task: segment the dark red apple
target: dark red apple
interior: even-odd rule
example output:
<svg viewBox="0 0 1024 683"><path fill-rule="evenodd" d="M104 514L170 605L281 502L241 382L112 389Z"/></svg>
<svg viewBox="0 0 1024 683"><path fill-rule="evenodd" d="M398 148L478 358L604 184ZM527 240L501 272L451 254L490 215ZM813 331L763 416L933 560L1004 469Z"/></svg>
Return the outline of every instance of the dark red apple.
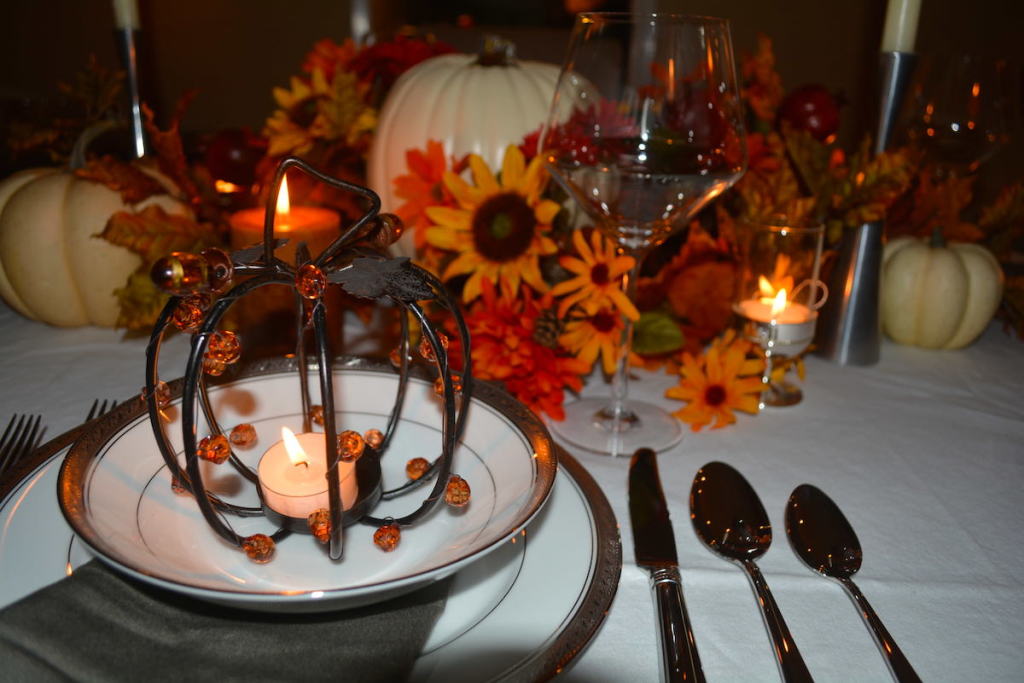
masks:
<svg viewBox="0 0 1024 683"><path fill-rule="evenodd" d="M819 141L825 142L838 131L840 122L839 102L823 85L809 84L800 87L790 92L784 99L779 110L779 119L795 129L808 132Z"/></svg>
<svg viewBox="0 0 1024 683"><path fill-rule="evenodd" d="M245 129L226 129L218 132L210 141L205 151L204 160L214 178L227 181L242 186L249 186L254 182L256 165L266 152L266 141Z"/></svg>

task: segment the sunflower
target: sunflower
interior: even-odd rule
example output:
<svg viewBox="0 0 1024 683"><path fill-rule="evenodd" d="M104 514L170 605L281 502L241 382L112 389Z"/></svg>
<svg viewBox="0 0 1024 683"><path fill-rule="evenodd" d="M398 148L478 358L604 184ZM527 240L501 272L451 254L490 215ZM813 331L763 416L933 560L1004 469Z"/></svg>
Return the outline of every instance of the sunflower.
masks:
<svg viewBox="0 0 1024 683"><path fill-rule="evenodd" d="M688 405L673 413L680 419L691 424L692 431L697 431L714 421L712 428L720 428L735 422L734 409L755 415L759 410L759 399L764 387L760 374L763 370L763 360L747 358L747 353L751 345L744 340L735 338L735 332L726 336L712 344L705 355L699 359L688 353L683 355L682 379L678 385L667 390L666 397L687 401Z"/></svg>
<svg viewBox="0 0 1024 683"><path fill-rule="evenodd" d="M366 139L376 126L376 111L365 103L366 87L359 84L355 74L339 71L330 82L320 69L315 68L309 79L291 77L290 88L274 88L273 95L279 107L266 122L263 133L268 139L268 157L289 154L307 155L319 140L331 142L341 140L350 145Z"/></svg>
<svg viewBox="0 0 1024 683"><path fill-rule="evenodd" d="M441 279L447 280L460 275L470 275L463 289L463 301L470 302L481 294L483 280L500 283L507 281L511 291L517 291L522 281L538 292L545 292L548 288L541 274L538 261L540 256L556 253L557 247L547 234L560 207L556 202L539 198L546 181L539 157L527 166L520 150L514 144L506 148L499 182L481 157L471 154L467 160L475 183L471 185L450 170L444 174L444 185L456 199L458 207L432 206L424 209L432 224L425 233L427 242L436 247L455 253L456 257L445 269Z"/></svg>
<svg viewBox="0 0 1024 683"><path fill-rule="evenodd" d="M618 359L618 352L625 324L619 312L614 308L602 305L595 301L588 300L581 304L582 313L571 316L564 332L559 338L559 342L590 368L600 354L604 371L609 374L614 373Z"/></svg>
<svg viewBox="0 0 1024 683"><path fill-rule="evenodd" d="M584 300L592 300L602 305L610 304L631 320L636 321L641 315L623 291L621 286L622 276L633 268L635 260L632 256L618 255L613 244L595 230L591 232L590 246L580 230L573 233L573 243L579 256L564 255L558 260L561 266L577 276L557 284L551 292L556 296L568 295L560 303L558 313L563 317L574 304Z"/></svg>
<svg viewBox="0 0 1024 683"><path fill-rule="evenodd" d="M316 99L324 94L314 92L314 83L298 77L291 77L291 89L277 87L273 89L273 96L279 107L266 122L263 133L269 140L268 156L277 156L290 153L301 154L309 152L315 141L310 127L317 114Z"/></svg>

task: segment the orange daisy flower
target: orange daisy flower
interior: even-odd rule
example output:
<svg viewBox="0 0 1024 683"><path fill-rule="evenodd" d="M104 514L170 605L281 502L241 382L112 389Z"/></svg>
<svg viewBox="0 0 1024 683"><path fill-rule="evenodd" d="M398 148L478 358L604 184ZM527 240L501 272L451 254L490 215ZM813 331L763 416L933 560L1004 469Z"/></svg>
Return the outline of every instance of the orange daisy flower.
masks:
<svg viewBox="0 0 1024 683"><path fill-rule="evenodd" d="M614 308L600 305L597 301L586 301L581 304L583 314L571 316L564 332L559 338L559 343L591 368L600 354L604 372L610 374L614 373L618 359L618 352L625 324L619 312Z"/></svg>
<svg viewBox="0 0 1024 683"><path fill-rule="evenodd" d="M539 293L549 290L539 269L539 256L556 253L557 247L549 235L552 221L560 209L560 204L540 197L547 180L539 156L527 165L518 146L510 145L506 149L499 181L479 155L469 155L468 162L474 181L473 186L451 171L444 172L444 185L458 201L458 207L431 206L424 209L432 224L426 231L426 243L456 254L455 258L445 269L441 279L447 280L462 275L469 275L463 290L463 300L469 302L480 296L484 280L499 283L508 280L510 291L517 291L522 281Z"/></svg>
<svg viewBox="0 0 1024 683"><path fill-rule="evenodd" d="M561 266L577 276L557 284L551 292L556 296L568 295L560 303L558 313L562 318L574 304L584 300L593 300L602 305L611 304L632 321L637 321L640 316L639 312L623 291L621 286L622 278L635 264L634 257L618 254L614 245L595 230L591 231L590 246L582 232L578 230L573 233L573 243L579 256L564 255L558 260Z"/></svg>
<svg viewBox="0 0 1024 683"><path fill-rule="evenodd" d="M694 432L713 422L712 428L720 428L735 422L734 409L753 414L758 414L760 396L764 388L761 378L764 360L748 358L749 342L735 338L735 334L731 329L722 339L712 343L705 355L699 359L688 353L684 353L680 384L667 390L666 397L687 401L688 405L672 414L689 424Z"/></svg>
<svg viewBox="0 0 1024 683"><path fill-rule="evenodd" d="M538 340L538 321L552 303L550 293L537 300L528 289L522 289L522 296L517 297L505 280L500 297L492 282L484 279L480 299L467 315L466 320L472 340L473 375L481 379L502 381L510 392L538 414L544 413L556 420L564 419L563 401L565 388L578 392L582 387L582 377L590 367L573 357L565 355Z"/></svg>

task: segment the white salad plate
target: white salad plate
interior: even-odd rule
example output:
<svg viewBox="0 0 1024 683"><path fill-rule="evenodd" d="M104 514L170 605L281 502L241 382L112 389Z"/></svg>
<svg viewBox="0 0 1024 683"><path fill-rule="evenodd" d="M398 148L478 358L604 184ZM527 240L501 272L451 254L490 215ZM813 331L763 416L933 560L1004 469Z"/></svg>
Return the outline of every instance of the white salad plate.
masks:
<svg viewBox="0 0 1024 683"><path fill-rule="evenodd" d="M545 505L514 533L490 543L490 553L477 553L475 561L456 561L448 600L414 668L413 681L495 680L505 678L547 678L566 666L587 644L603 620L615 592L621 567L621 552L616 522L606 499L590 476L567 454L559 453L559 467ZM92 551L75 536L59 511L56 494L61 461L78 429L46 444L20 469L23 476L0 492L0 608L56 581L94 557ZM456 471L485 483L473 486L473 502L500 499L500 494L488 493L498 465L485 466L487 459L460 448ZM480 538L480 521L465 522L441 509L446 536ZM360 526L349 528L345 559L364 554L355 550ZM312 540L294 536L281 544L277 560L289 551L288 542ZM153 489L161 471L159 465L148 477L145 490ZM190 498L170 495L157 498L162 502L193 502ZM141 512L129 515L135 527L147 528ZM358 412L370 414L367 397L360 395ZM424 447L420 433L412 438L419 449L436 447L436 439ZM411 527L401 542L405 545L421 528ZM384 455L385 487L393 475ZM271 581L259 591L276 591L281 587ZM397 456L393 446L392 459L404 467L405 455ZM260 440L254 451L267 446L259 423ZM131 431L135 421L127 421L117 432ZM380 562L390 557L369 546ZM91 426L90 435L106 429L102 424ZM122 410L137 410L122 406L113 415L123 421ZM143 497L136 495L137 509L144 510ZM169 492L169 481L157 486ZM188 544L178 538L178 551ZM325 557L312 557L319 562L330 563ZM192 594L176 585L172 590ZM243 412L253 407L243 401ZM174 516L185 514L174 507Z"/></svg>

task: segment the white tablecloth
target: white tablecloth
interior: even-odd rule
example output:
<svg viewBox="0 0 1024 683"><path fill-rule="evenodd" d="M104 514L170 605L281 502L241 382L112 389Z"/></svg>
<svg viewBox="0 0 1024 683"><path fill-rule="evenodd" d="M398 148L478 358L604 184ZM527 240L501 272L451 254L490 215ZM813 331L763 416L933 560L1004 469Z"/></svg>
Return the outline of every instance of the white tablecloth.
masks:
<svg viewBox="0 0 1024 683"><path fill-rule="evenodd" d="M1024 566L1024 400L1024 345L993 325L972 348L954 352L933 352L884 343L881 363L871 368L845 368L811 357L803 404L740 419L734 427L688 435L681 444L658 458L672 514L688 606L708 681L778 681L777 669L754 596L741 569L714 556L699 543L688 521L688 495L693 474L705 462L722 459L740 470L757 490L772 520L776 541L759 563L812 674L820 681L890 681L884 662L853 606L837 584L812 574L790 550L784 531L784 503L794 487L807 481L821 488L839 504L857 532L864 549L864 564L855 580L925 681L1024 681L1024 588L1018 574ZM80 423L94 398L127 399L143 386L145 340L122 341L120 333L90 328L63 330L28 322L0 304L0 420L17 411L44 414L50 437ZM658 674L657 640L647 574L634 565L626 496L627 461L572 451L604 489L620 523L625 561L615 602L598 636L561 679L580 682L655 681ZM682 405L660 397L673 378L643 372L630 391L673 408ZM180 337L164 348L162 367L183 367L186 346ZM601 395L606 387L592 383L585 393Z"/></svg>

